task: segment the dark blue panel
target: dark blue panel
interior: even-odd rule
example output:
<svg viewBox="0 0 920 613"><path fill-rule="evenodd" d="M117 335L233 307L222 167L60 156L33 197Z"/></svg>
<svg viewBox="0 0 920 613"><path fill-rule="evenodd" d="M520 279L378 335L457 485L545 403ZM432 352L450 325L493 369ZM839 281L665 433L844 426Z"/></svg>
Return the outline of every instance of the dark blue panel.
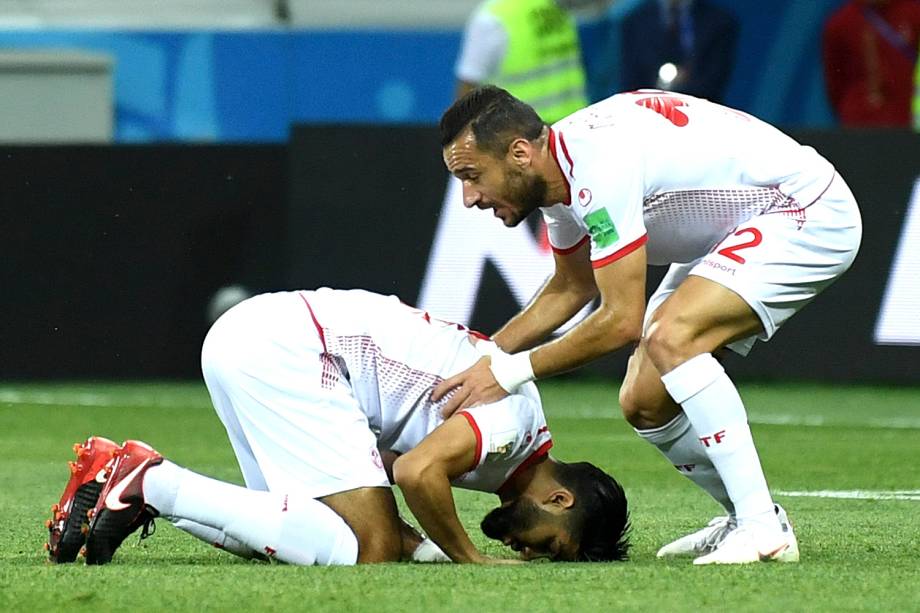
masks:
<svg viewBox="0 0 920 613"><path fill-rule="evenodd" d="M288 34L280 33L221 33L215 37L213 64L216 110L222 140L237 141L268 140L273 141L286 141L293 111L292 84L292 39Z"/></svg>
<svg viewBox="0 0 920 613"><path fill-rule="evenodd" d="M459 32L342 32L310 31L293 33L291 69L295 120L326 122L342 121L373 122L434 122L450 103L454 91L453 64L459 48Z"/></svg>

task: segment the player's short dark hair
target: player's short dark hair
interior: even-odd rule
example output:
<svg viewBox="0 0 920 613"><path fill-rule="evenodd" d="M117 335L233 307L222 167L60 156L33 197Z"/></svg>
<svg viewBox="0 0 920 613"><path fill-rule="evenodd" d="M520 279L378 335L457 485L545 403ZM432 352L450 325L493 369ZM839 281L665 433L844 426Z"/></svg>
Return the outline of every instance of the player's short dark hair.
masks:
<svg viewBox="0 0 920 613"><path fill-rule="evenodd" d="M567 464L561 462L555 466L555 479L574 494L575 501L570 510L572 514L569 526L573 539L579 543L576 561L623 561L628 558L630 525L627 498L621 485L611 476L592 464L585 462Z"/></svg>
<svg viewBox="0 0 920 613"><path fill-rule="evenodd" d="M511 142L516 138L524 138L530 141L537 140L546 125L532 107L516 98L504 89L490 85L485 85L474 89L453 103L443 114L440 121L440 135L442 148L454 141L467 125L471 126L478 148L497 157L504 156Z"/></svg>

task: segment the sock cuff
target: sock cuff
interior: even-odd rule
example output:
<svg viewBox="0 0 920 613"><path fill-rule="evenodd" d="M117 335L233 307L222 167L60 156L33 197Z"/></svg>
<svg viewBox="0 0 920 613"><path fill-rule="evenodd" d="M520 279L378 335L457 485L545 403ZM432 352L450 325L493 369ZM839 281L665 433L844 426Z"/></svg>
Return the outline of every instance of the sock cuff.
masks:
<svg viewBox="0 0 920 613"><path fill-rule="evenodd" d="M689 420L684 412L680 411L671 421L664 425L656 428L646 429L635 429L637 435L655 445L659 445L668 443L678 439L691 427Z"/></svg>
<svg viewBox="0 0 920 613"><path fill-rule="evenodd" d="M709 352L694 357L675 368L661 377L663 384L676 403L682 404L710 385L725 373L724 368Z"/></svg>

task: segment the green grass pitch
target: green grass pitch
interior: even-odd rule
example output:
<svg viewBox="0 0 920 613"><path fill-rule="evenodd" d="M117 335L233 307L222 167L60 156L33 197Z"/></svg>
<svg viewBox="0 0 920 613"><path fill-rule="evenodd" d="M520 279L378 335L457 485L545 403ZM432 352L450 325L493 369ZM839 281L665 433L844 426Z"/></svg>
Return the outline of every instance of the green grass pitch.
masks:
<svg viewBox="0 0 920 613"><path fill-rule="evenodd" d="M618 475L631 499L633 527L632 561L614 564L533 564L511 567L394 564L346 568L309 568L246 562L206 546L160 520L156 534L140 544L132 535L109 566L48 565L41 547L47 533L43 525L66 480L71 444L93 433L116 439L141 438L181 465L215 477L240 482L239 473L220 424L210 408L203 384L0 384L0 611L75 610L113 611L220 610L414 611L418 610L511 611L701 610L920 610L920 389L805 385L742 385L769 484L795 524L803 559L798 565L762 564L744 567L694 568L688 559L661 561L654 557L658 546L705 524L719 509L636 436L618 414L614 384L562 380L541 385L555 444L554 454L562 460L589 460ZM494 496L456 491L458 509L475 542L491 555L513 555L499 545L486 541L476 527L483 514L495 504ZM871 498L857 499L792 495L824 490L859 491Z"/></svg>

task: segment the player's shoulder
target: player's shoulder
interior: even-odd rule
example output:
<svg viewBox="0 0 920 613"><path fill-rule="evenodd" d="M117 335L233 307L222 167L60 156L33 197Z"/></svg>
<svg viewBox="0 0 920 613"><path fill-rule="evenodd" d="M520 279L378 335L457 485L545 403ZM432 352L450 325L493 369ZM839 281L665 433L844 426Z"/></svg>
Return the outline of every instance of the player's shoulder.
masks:
<svg viewBox="0 0 920 613"><path fill-rule="evenodd" d="M606 155L629 154L639 140L647 140L646 131L654 126L648 125L648 117L642 111L641 100L646 96L636 95L633 91L614 95L577 111L553 124L552 128L561 148L566 149L572 157L581 158L601 152Z"/></svg>

